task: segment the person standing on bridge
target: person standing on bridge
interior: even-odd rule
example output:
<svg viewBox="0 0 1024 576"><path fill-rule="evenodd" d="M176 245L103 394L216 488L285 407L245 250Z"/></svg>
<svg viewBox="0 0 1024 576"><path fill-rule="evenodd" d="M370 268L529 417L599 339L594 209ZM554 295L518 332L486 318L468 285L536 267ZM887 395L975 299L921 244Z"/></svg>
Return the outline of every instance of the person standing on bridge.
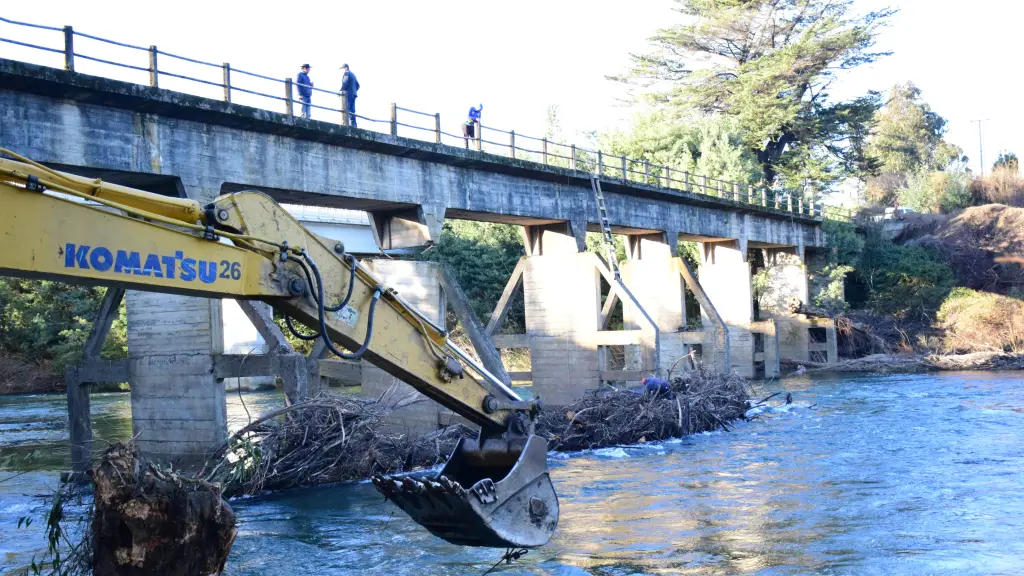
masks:
<svg viewBox="0 0 1024 576"><path fill-rule="evenodd" d="M463 132L466 148L469 149L469 141L471 138L475 138L476 132L479 127L483 105L481 104L477 107L471 107L469 111L467 120L463 126Z"/></svg>
<svg viewBox="0 0 1024 576"><path fill-rule="evenodd" d="M357 127L356 117L355 113L356 109L355 105L358 92L360 85L354 73L351 72L347 63L340 68L343 72L341 91L342 96L345 97L348 111L348 124L353 127Z"/></svg>
<svg viewBox="0 0 1024 576"><path fill-rule="evenodd" d="M311 68L309 64L303 64L297 77L296 82L302 104L301 114L303 118L311 119L311 101L313 84L307 73Z"/></svg>

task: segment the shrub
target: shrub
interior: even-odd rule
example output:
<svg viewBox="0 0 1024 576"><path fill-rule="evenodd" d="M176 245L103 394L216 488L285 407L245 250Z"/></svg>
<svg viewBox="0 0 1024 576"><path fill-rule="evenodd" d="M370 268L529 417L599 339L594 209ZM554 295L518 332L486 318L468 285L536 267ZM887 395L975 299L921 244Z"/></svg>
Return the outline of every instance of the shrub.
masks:
<svg viewBox="0 0 1024 576"><path fill-rule="evenodd" d="M864 247L856 272L858 279L866 285L869 291L867 302L868 308L880 314L889 315L898 320L930 321L932 316L955 284L955 274L940 252L933 247L920 245L897 245L884 237L879 229L872 228L867 230Z"/></svg>
<svg viewBox="0 0 1024 576"><path fill-rule="evenodd" d="M989 204L993 203L1014 206L1024 207L1024 180L1018 171L1007 165L1001 165L994 168L991 175L974 179L970 185L970 192L973 203L977 205Z"/></svg>
<svg viewBox="0 0 1024 576"><path fill-rule="evenodd" d="M901 189L898 193L901 205L925 213L933 213L948 212L960 209L970 205L972 197L970 190L970 179L966 172L960 171L929 171L925 170L911 175L907 182L906 187Z"/></svg>
<svg viewBox="0 0 1024 576"><path fill-rule="evenodd" d="M963 353L982 351L1017 352L1024 351L1024 302L1019 298L957 287L953 289L939 308L937 317L940 327L945 330L943 344L948 352Z"/></svg>

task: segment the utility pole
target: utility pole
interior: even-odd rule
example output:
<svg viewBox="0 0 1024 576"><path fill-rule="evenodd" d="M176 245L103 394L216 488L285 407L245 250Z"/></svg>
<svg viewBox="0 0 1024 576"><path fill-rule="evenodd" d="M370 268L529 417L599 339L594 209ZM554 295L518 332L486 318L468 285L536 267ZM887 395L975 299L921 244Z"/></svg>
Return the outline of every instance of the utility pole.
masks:
<svg viewBox="0 0 1024 576"><path fill-rule="evenodd" d="M984 176L985 168L984 160L983 155L982 122L989 120L987 119L977 119L971 121L978 124L979 144L979 166L980 164L979 176Z"/></svg>

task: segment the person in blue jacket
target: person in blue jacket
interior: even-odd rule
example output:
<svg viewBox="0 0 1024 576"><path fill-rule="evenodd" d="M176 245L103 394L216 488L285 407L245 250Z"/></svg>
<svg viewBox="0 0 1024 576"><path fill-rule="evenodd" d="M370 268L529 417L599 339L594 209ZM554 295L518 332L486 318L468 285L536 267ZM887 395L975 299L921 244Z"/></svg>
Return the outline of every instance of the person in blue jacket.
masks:
<svg viewBox="0 0 1024 576"><path fill-rule="evenodd" d="M467 120L463 126L463 134L466 148L469 149L469 140L475 138L476 130L480 123L482 109L483 107L482 103L477 107L471 107L469 111Z"/></svg>
<svg viewBox="0 0 1024 576"><path fill-rule="evenodd" d="M346 98L346 102L349 115L349 125L356 128L356 101L357 95L360 85L354 73L351 72L348 64L344 64L341 68L343 72L341 92Z"/></svg>
<svg viewBox="0 0 1024 576"><path fill-rule="evenodd" d="M302 104L301 113L302 117L309 119L311 116L311 100L313 89L313 84L308 74L311 68L309 64L302 64L300 73L297 75L296 82Z"/></svg>

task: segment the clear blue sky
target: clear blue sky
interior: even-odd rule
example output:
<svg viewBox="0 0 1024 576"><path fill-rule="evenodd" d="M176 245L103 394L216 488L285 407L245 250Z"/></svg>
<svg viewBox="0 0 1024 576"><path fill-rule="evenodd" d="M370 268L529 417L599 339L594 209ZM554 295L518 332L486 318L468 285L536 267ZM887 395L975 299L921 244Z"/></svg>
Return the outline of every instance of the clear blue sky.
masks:
<svg viewBox="0 0 1024 576"><path fill-rule="evenodd" d="M644 51L654 29L679 21L670 0L599 1L593 0L523 0L513 3L460 0L426 2L419 0L317 3L276 4L259 7L254 3L180 0L158 10L142 3L118 0L89 2L58 0L34 3L6 3L1 13L8 18L58 26L71 23L79 31L207 60L282 78L294 75L302 62L313 64L312 77L318 87L336 90L340 82L339 66L347 61L361 81L359 113L387 119L390 102L429 112L440 112L446 130L456 132L469 104L484 102L486 124L539 136L544 132L547 106L559 105L565 131L604 130L621 125L632 113L621 104L625 91L603 77L626 70L630 52ZM999 0L898 0L891 2L860 0L857 6L865 10L888 4L902 9L879 40L879 48L895 52L875 65L847 73L832 91L836 97L854 96L869 89L885 90L897 81L914 80L934 109L949 120L949 139L963 147L977 170L978 135L974 119L983 118L986 165L1003 149L1024 153L1016 64L1024 4ZM145 55L80 40L77 50L146 65ZM60 47L58 33L31 34L0 23L0 34ZM0 44L0 56L60 65L59 56L31 56L8 44ZM161 67L219 81L219 71L163 61ZM102 65L79 62L79 69L144 82L145 74L113 71ZM317 94L314 101L336 105L330 96ZM252 88L277 91L279 87L251 84Z"/></svg>

